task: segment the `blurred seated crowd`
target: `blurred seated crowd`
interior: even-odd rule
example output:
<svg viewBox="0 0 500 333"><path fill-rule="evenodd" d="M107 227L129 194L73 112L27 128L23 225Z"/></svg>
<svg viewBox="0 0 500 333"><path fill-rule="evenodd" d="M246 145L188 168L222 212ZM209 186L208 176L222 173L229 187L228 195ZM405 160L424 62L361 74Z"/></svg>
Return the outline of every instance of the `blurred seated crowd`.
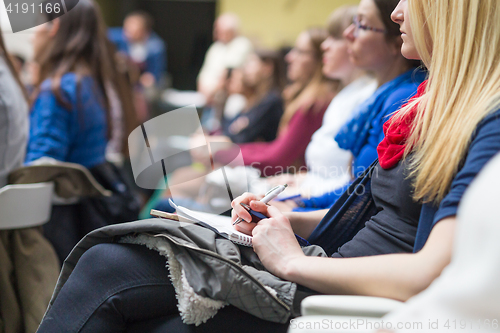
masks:
<svg viewBox="0 0 500 333"><path fill-rule="evenodd" d="M154 19L145 11L130 12L121 28L107 28L95 0L81 0L74 9L59 18L53 13L44 14L48 23L36 27L32 41L34 56L30 61L9 53L0 37L0 187L22 183L23 177L56 184L49 220L28 239L18 230L0 230L0 322L8 332L34 332L41 321L57 280L59 269L78 242L91 231L113 224L151 218L150 209L175 213L172 202L194 210L230 215L231 206L221 207L210 188L229 189L228 184L210 177L211 172L222 168L231 182L247 181L231 196L251 192L258 200L277 185L287 184L287 190L269 204L284 213L316 212L324 216L356 179L372 166L378 157L377 149L385 137L384 125L391 116L408 103L429 75L421 60L409 60L401 55L400 27L389 19L393 8L386 13L382 12L383 34L360 23L357 5L337 8L325 24L303 30L292 45L278 49L262 48L243 35L238 17L230 12L219 15L214 24L213 43L208 50L198 76L196 92L174 92L169 85L166 44L154 30ZM129 154L129 135L145 123L172 112L161 103L180 106L196 104L200 120L200 131L185 138L186 151L205 143L210 149L209 159L190 153L164 176L168 183L178 184L175 194L169 189L143 190L136 185ZM408 202L404 206L407 224L398 231L401 242L388 244L384 252L412 252L422 203ZM41 274L39 266L19 272L18 253L27 243L34 244L32 251L43 251L45 265ZM46 276L39 288L35 306L20 290L23 285L16 280L23 274ZM388 190L375 198L389 206L395 204L394 195ZM341 256L355 257L363 247L339 249ZM392 182L408 180L400 174L384 179L390 188ZM232 165L236 155L240 158L239 165ZM365 234L367 243L376 236ZM304 232L310 237L313 229Z"/></svg>

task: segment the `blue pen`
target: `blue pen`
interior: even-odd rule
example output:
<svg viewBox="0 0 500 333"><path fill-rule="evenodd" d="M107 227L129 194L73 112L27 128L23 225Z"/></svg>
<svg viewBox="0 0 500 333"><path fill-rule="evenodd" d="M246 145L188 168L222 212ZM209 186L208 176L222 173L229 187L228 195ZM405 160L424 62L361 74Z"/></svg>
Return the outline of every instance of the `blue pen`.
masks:
<svg viewBox="0 0 500 333"><path fill-rule="evenodd" d="M240 203L241 206L248 211L253 218L251 223L257 223L261 220L264 219L269 218L261 213L260 213L253 210L247 205L243 203ZM295 234L295 236L300 246L302 247L311 245L307 240Z"/></svg>
<svg viewBox="0 0 500 333"><path fill-rule="evenodd" d="M253 218L251 222L254 223L256 223L263 219L267 219L268 217L264 215L263 214L253 210L247 205L243 203L240 203L240 204L244 209L248 211Z"/></svg>
<svg viewBox="0 0 500 333"><path fill-rule="evenodd" d="M266 204L277 197L280 194L289 186L286 184L284 185L277 186L266 193L265 197L260 200L260 202L262 202ZM240 223L244 220L240 217L232 224L235 225ZM249 207L244 209L248 210L247 211L251 208Z"/></svg>

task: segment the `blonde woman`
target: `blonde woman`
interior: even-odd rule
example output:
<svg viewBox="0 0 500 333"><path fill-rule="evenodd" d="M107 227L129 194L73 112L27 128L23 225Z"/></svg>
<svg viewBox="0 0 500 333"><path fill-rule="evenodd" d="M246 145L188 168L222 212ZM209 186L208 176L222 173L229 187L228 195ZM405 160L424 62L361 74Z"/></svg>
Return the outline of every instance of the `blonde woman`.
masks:
<svg viewBox="0 0 500 333"><path fill-rule="evenodd" d="M375 215L353 239L340 248L334 257L366 257L345 259L306 257L295 240L292 229L300 220L309 222L311 230L316 226L314 215L308 220L305 214L286 217L273 207L267 208L250 195L238 199L233 203L235 214L249 220L248 213L236 204L241 201L249 203L253 209L267 214L272 218L260 222L252 231L248 224L241 224L241 229L253 233L254 248L268 270L282 278L327 294L354 294L387 297L404 301L428 287L450 261L456 220L456 211L465 190L482 168L500 149L500 22L500 7L496 6L496 0L477 1L417 0L401 0L392 17L401 27L403 41L402 52L406 58L421 59L430 70L429 80L420 87L417 96L384 126L386 137L378 149L380 164L377 177L372 180L372 193L379 209L392 211L401 217L384 226ZM405 241L400 232L408 220L404 201L411 200L422 204L413 247L414 253L367 257L371 255L385 254L385 242ZM398 200L404 205L392 208L376 199L385 188L394 197L406 196ZM405 194L400 191L409 180L411 186ZM303 228L294 232L307 236L307 231ZM399 178L400 184L394 183L393 178Z"/></svg>
<svg viewBox="0 0 500 333"><path fill-rule="evenodd" d="M417 96L385 126L386 137L379 150L381 166L377 167L379 176L373 178L372 190L374 198L382 196L385 188L405 206L416 199L422 206L417 238L426 243L422 249L415 243L416 253L386 254L385 244L390 243L390 232L398 237L399 227L405 224L405 207L391 207L375 200L379 209L393 211L392 221L383 228L374 216L362 231L364 236L375 230L371 239L356 237L345 245L357 245L366 251L353 258L306 257L298 244L292 228L294 221L286 217L273 207L268 207L249 194L234 200L235 215L250 221L250 215L237 204L246 201L253 208L271 217L260 222L251 230L250 224L240 223L241 229L252 233L254 249L265 268L276 276L302 286L302 294L295 294L294 305L308 289L317 293L371 295L406 300L428 287L450 261L456 221L455 214L465 189L483 167L500 149L500 9L495 0L464 0L460 1L436 0L402 0L391 18L400 24L403 35L402 53L408 58L421 58L431 71L428 83L421 86ZM86 324L81 332L122 332L131 322L124 319L136 318L140 311L155 319L154 328L179 332L229 331L268 332L286 331L287 324L267 323L230 306L224 308L212 319L197 327L182 325L176 313L174 291L167 278L144 286L145 274L151 281L164 275L164 259L143 247L120 244L102 244L92 248L84 254L48 312L39 332L78 331L70 327ZM105 297L98 291L108 289L109 300L89 310L94 302ZM128 288L135 286L133 292L116 292L118 284L126 280ZM132 310L134 304L141 304L140 310L128 311L128 304ZM77 310L70 307L78 300L81 305ZM368 0L362 0L360 6L369 5Z"/></svg>

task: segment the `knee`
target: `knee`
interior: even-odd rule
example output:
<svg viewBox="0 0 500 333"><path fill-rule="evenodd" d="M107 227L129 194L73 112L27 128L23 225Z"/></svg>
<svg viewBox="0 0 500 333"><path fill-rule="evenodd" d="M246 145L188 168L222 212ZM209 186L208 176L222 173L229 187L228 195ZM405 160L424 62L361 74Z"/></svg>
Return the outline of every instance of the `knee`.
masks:
<svg viewBox="0 0 500 333"><path fill-rule="evenodd" d="M87 276L91 279L97 279L94 281L101 281L110 275L119 276L122 270L128 265L125 264L129 252L131 251L126 244L104 243L93 246L82 255L77 264L74 271Z"/></svg>

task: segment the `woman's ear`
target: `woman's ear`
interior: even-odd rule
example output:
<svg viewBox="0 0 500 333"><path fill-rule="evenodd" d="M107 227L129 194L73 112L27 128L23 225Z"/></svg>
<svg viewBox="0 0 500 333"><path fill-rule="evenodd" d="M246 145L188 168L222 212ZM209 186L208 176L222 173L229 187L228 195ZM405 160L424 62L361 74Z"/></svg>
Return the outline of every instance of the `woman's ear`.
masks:
<svg viewBox="0 0 500 333"><path fill-rule="evenodd" d="M49 27L49 35L50 37L54 37L57 33L59 31L60 25L60 18L55 18L55 19L49 22L48 21Z"/></svg>

